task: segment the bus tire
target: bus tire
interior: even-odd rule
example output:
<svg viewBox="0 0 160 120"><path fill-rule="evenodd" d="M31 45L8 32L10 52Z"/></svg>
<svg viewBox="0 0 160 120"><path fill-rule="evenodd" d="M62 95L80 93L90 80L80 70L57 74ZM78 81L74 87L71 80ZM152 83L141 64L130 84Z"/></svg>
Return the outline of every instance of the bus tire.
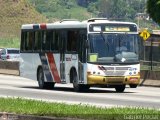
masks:
<svg viewBox="0 0 160 120"><path fill-rule="evenodd" d="M73 87L75 92L80 92L84 91L84 89L83 85L79 84L78 81L77 73L75 72L76 71L72 72L73 83Z"/></svg>
<svg viewBox="0 0 160 120"><path fill-rule="evenodd" d="M41 89L53 89L55 84L56 83L50 82L44 82L44 73L42 68L39 68L38 73L38 77L37 75L39 87Z"/></svg>
<svg viewBox="0 0 160 120"><path fill-rule="evenodd" d="M90 87L89 85L82 85L82 87L83 89L81 90L85 91L89 91Z"/></svg>
<svg viewBox="0 0 160 120"><path fill-rule="evenodd" d="M137 88L138 85L136 84L130 84L130 86L129 84L130 88Z"/></svg>
<svg viewBox="0 0 160 120"><path fill-rule="evenodd" d="M74 74L71 75L73 75L72 79L73 77L73 87L75 92L80 92L82 89L80 84L78 84L78 80L77 75L74 71Z"/></svg>
<svg viewBox="0 0 160 120"><path fill-rule="evenodd" d="M89 91L90 87L91 86L80 84L78 84L76 80L75 82L73 79L73 83L74 91L77 92L85 92Z"/></svg>
<svg viewBox="0 0 160 120"><path fill-rule="evenodd" d="M125 85L116 85L115 88L116 92L124 92L125 88Z"/></svg>
<svg viewBox="0 0 160 120"><path fill-rule="evenodd" d="M48 90L54 89L54 87L55 83L53 82L46 82L48 83L44 83L46 84L46 88L44 89L50 89Z"/></svg>
<svg viewBox="0 0 160 120"><path fill-rule="evenodd" d="M45 88L44 77L43 69L41 68L39 68L37 76L38 84L40 89L44 89Z"/></svg>

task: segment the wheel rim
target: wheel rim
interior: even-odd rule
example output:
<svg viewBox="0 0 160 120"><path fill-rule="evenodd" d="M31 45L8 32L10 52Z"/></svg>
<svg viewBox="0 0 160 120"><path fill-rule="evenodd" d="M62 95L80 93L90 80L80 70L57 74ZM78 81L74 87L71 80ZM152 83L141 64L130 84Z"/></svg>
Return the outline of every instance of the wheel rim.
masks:
<svg viewBox="0 0 160 120"><path fill-rule="evenodd" d="M77 75L75 72L73 75L72 73L73 77L73 86L75 91L78 92L80 91L80 85L78 84Z"/></svg>
<svg viewBox="0 0 160 120"><path fill-rule="evenodd" d="M73 75L73 84L74 88L77 88L78 87L78 83L76 75Z"/></svg>
<svg viewBox="0 0 160 120"><path fill-rule="evenodd" d="M43 83L44 80L43 73L42 69L41 68L39 71L39 77L38 81L40 89L41 88L43 88L44 81Z"/></svg>

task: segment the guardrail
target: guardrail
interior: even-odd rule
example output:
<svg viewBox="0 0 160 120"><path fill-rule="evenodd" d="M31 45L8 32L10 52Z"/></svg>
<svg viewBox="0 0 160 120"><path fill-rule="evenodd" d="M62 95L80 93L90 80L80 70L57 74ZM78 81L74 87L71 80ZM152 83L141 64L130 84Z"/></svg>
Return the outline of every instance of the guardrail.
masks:
<svg viewBox="0 0 160 120"><path fill-rule="evenodd" d="M19 62L17 61L1 61L0 59L0 74L6 74L15 75L19 75Z"/></svg>
<svg viewBox="0 0 160 120"><path fill-rule="evenodd" d="M156 61L148 61L142 60L140 61L141 69L141 78L144 80L149 79L156 80L160 80L160 62Z"/></svg>
<svg viewBox="0 0 160 120"><path fill-rule="evenodd" d="M160 71L160 62L156 61L146 61L142 60L140 61L141 69L142 70L147 70L156 71Z"/></svg>

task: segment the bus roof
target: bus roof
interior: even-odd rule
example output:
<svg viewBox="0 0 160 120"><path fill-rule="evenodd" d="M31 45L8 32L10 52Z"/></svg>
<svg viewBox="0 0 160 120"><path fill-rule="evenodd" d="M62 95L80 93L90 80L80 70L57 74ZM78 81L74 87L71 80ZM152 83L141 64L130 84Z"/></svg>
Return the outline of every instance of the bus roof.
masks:
<svg viewBox="0 0 160 120"><path fill-rule="evenodd" d="M103 18L94 18L84 21L81 22L77 20L73 19L67 19L60 21L52 23L48 23L34 24L26 24L22 25L21 29L32 29L30 30L35 29L54 29L69 28L87 28L87 25L92 24L105 23L120 24L133 24L137 26L135 23L129 22L112 21L107 20L109 19Z"/></svg>
<svg viewBox="0 0 160 120"><path fill-rule="evenodd" d="M128 22L116 21L112 20L114 21L111 21L106 18L93 18L86 21L87 22L92 24L96 23L94 24L101 23L105 23L118 24L133 24L137 26L136 24L132 22Z"/></svg>
<svg viewBox="0 0 160 120"><path fill-rule="evenodd" d="M68 28L87 28L87 24L82 22L76 21L61 21L63 22L60 21L58 22L53 23L49 23L35 24L28 24L22 25L21 29L53 29Z"/></svg>

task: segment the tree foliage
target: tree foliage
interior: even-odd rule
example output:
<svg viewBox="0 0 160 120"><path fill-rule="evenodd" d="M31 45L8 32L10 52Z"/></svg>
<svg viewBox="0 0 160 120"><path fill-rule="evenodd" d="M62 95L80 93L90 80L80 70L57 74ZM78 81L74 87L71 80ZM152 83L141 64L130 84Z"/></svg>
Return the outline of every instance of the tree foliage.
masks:
<svg viewBox="0 0 160 120"><path fill-rule="evenodd" d="M55 16L55 15L52 14L57 14L58 16L63 15L69 15L69 17L72 17L72 12L76 12L75 11L78 6L80 10L81 8L86 10L90 13L92 13L92 17L107 17L108 19L127 20L133 20L135 17L137 12L138 13L143 13L145 10L145 1L147 0L29 0L30 2L34 4L37 10L43 14L47 15L47 18ZM68 11L69 10L70 10L68 13L64 13ZM63 17L61 16L60 18L63 18L64 16ZM73 11L72 10L74 8L75 8ZM60 12L62 13L58 13L60 14L57 13ZM90 17L89 14L88 16ZM64 11L62 12L60 11ZM81 17L83 17L82 15Z"/></svg>
<svg viewBox="0 0 160 120"><path fill-rule="evenodd" d="M98 5L99 16L104 17L106 17L112 19L134 19L136 14L137 13L146 11L145 10L145 0L140 0L142 1L138 0L99 0Z"/></svg>
<svg viewBox="0 0 160 120"><path fill-rule="evenodd" d="M156 23L160 24L160 11L159 13L160 9L160 0L148 0L147 3L147 11L149 15Z"/></svg>
<svg viewBox="0 0 160 120"><path fill-rule="evenodd" d="M88 11L94 13L96 16L101 17L106 17L110 19L121 19L125 20L125 19L129 20L127 19L133 20L135 17L137 12L138 13L142 13L146 10L145 9L146 0L77 0L77 4L87 8Z"/></svg>
<svg viewBox="0 0 160 120"><path fill-rule="evenodd" d="M125 17L127 13L126 14L127 10L126 7L121 7L123 6L127 6L124 0L117 0L119 1L115 0L105 0L107 1L101 0L99 3L99 10L102 15L102 17L112 18L114 19L118 19L125 18Z"/></svg>
<svg viewBox="0 0 160 120"><path fill-rule="evenodd" d="M94 2L94 3L98 1L99 0L76 0L78 5L85 7L89 6L90 4Z"/></svg>

